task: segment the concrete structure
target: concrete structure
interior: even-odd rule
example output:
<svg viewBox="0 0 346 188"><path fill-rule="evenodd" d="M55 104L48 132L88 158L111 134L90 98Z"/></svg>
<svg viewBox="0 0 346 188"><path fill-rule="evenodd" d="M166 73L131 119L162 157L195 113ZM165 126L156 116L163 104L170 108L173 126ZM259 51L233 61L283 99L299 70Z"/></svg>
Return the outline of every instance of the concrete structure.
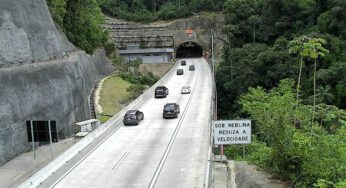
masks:
<svg viewBox="0 0 346 188"><path fill-rule="evenodd" d="M109 30L112 35L114 41L120 50L126 49L126 46L134 44L138 45L140 49L151 48L173 48L176 55L179 56L179 50L185 51L190 49L195 52L198 52L198 56L203 56L203 51L207 51L211 49L210 25L202 16L198 15L193 17L172 22L147 25L143 25L138 23L124 22L110 18L107 19L107 23L104 27ZM217 28L222 28L217 25L222 25L224 21L224 17L222 15L214 17L213 24ZM214 48L222 45L215 35ZM193 53L191 54L185 54L194 57L197 55ZM216 31L216 33L221 33L220 31Z"/></svg>
<svg viewBox="0 0 346 188"><path fill-rule="evenodd" d="M91 56L76 49L66 38L62 32L54 25L45 0L21 0L17 1L7 0L0 0L0 7L0 130L0 165L26 151L31 149L27 134L26 121L31 120L55 120L57 125L58 140L68 137L75 134L74 123L90 118L90 113L88 101L90 93L95 81L103 76L112 72L113 68L105 56L105 51L97 51Z"/></svg>
<svg viewBox="0 0 346 188"><path fill-rule="evenodd" d="M96 119L88 119L90 120L86 120L81 122L76 123L76 124L79 128L80 132L75 135L75 136L79 137L83 137L87 135L90 132L94 130L100 126L100 120Z"/></svg>
<svg viewBox="0 0 346 188"><path fill-rule="evenodd" d="M149 48L141 49L140 50L139 45L127 45L127 49L125 50L118 50L118 52L123 58L124 56L125 61L130 61L134 60L138 58L142 59L143 63L163 63L170 62L174 49L172 48Z"/></svg>

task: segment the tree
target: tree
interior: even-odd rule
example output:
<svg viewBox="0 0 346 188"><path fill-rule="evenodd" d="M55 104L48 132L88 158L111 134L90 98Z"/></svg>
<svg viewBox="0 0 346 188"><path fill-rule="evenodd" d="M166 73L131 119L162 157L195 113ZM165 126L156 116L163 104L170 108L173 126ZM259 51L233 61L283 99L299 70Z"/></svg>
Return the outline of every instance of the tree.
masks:
<svg viewBox="0 0 346 188"><path fill-rule="evenodd" d="M65 0L48 0L46 1L53 19L59 26L63 28L63 20L65 16L66 12L66 4Z"/></svg>
<svg viewBox="0 0 346 188"><path fill-rule="evenodd" d="M313 87L314 95L313 93L314 98L313 99L313 114L312 121L314 121L315 112L316 104L316 76L317 58L320 57L324 57L325 55L326 54L330 52L322 46L327 43L324 39L320 38L311 38L303 45L307 47L309 57L313 59L314 59L314 68L313 83Z"/></svg>
<svg viewBox="0 0 346 188"><path fill-rule="evenodd" d="M253 15L251 16L250 16L248 20L249 20L250 23L253 23L253 43L257 42L256 41L256 23L258 23L260 18L258 15Z"/></svg>
<svg viewBox="0 0 346 188"><path fill-rule="evenodd" d="M91 53L99 47L102 47L107 38L106 34L103 30L101 26L104 20L104 17L98 4L95 0L68 0L66 8L67 9L66 14L64 21L64 27L66 31L66 34L70 41L78 47L84 50L88 53Z"/></svg>
<svg viewBox="0 0 346 188"><path fill-rule="evenodd" d="M310 49L305 45L307 41L308 43L309 38L307 36L303 35L303 36L298 37L289 42L289 53L292 54L299 54L300 58L300 63L298 79L297 83L296 94L296 109L297 111L299 100L299 94L301 77L302 73L303 63L303 59L309 55L308 49ZM296 119L295 117L295 122L293 123L296 123Z"/></svg>

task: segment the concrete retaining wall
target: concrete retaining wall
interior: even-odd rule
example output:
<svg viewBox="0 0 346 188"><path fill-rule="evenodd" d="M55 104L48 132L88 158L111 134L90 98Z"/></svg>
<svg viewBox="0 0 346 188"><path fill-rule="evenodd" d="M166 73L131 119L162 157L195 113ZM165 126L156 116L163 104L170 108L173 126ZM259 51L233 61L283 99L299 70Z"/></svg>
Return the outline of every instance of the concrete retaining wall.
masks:
<svg viewBox="0 0 346 188"><path fill-rule="evenodd" d="M0 100L0 165L15 157L31 148L28 142L26 125L26 121L31 120L56 120L58 135L58 140L74 134L74 123L80 121L85 120L90 118L88 99L91 89L96 79L112 72L112 67L105 58L103 51L99 51L91 57L83 52L72 53L68 59L55 61L30 64L0 69L0 89L1 87Z"/></svg>

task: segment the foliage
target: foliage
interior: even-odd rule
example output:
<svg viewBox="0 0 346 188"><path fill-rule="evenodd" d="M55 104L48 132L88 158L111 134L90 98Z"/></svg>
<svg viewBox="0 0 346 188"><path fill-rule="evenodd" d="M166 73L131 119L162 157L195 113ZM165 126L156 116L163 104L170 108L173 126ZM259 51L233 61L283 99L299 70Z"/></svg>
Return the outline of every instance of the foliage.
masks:
<svg viewBox="0 0 346 188"><path fill-rule="evenodd" d="M130 94L131 98L135 98L138 97L145 88L143 85L138 84L134 84L127 88L127 90Z"/></svg>
<svg viewBox="0 0 346 188"><path fill-rule="evenodd" d="M54 21L62 27L66 35L71 42L75 45L88 53L91 53L98 48L103 46L107 39L107 33L103 31L101 25L104 21L104 17L98 4L95 0L47 0L47 3L52 15Z"/></svg>
<svg viewBox="0 0 346 188"><path fill-rule="evenodd" d="M106 53L107 56L109 57L116 49L114 42L106 42L104 46Z"/></svg>
<svg viewBox="0 0 346 188"><path fill-rule="evenodd" d="M225 148L225 155L234 160L246 160L253 164L257 165L258 167L266 169L270 166L272 165L272 159L271 157L273 152L271 147L266 146L266 144L262 142L257 141L255 137L253 137L252 140L251 144L244 146L245 148L245 157L244 159L242 155L243 151L243 146L239 145L230 145L226 147Z"/></svg>
<svg viewBox="0 0 346 188"><path fill-rule="evenodd" d="M147 85L150 86L156 83L159 79L159 78L155 76L150 72L149 71L146 75L136 74L137 75L130 73L120 73L120 77L125 80L133 84Z"/></svg>
<svg viewBox="0 0 346 188"><path fill-rule="evenodd" d="M311 123L312 107L298 103L298 110L295 110L296 104L295 105L294 81L290 79L281 80L278 86L268 91L260 87L254 88L250 88L248 92L240 97L239 102L244 110L253 121L253 143L248 146L246 161L247 160L278 175L283 179L288 179L293 181L295 187L310 187L314 184L316 187L331 186L341 179L345 179L346 175L346 140L345 136L346 130L345 115L346 111L338 109L334 106L322 105L318 105L317 109L319 121L325 123L321 127L318 122ZM225 154L235 159L240 159L241 148L236 146L228 146L226 150ZM294 124L294 117L297 117L298 123Z"/></svg>
<svg viewBox="0 0 346 188"><path fill-rule="evenodd" d="M285 78L298 78L297 85L301 91L295 97L307 104L314 104L314 95L316 104L324 102L345 109L346 105L346 54L345 27L340 27L346 25L345 4L342 0L325 1L309 0L284 0L280 1L264 0L229 0L224 4L225 10L225 24L221 30L227 38L223 46L222 61L218 66L216 73L217 89L220 94L218 98L219 118L232 117L241 115L239 107L234 101L251 86L260 86L269 89L277 85L278 81ZM259 44L268 46L254 55L252 49L256 48ZM257 79L251 79L244 77L244 79L237 79L236 75L253 75ZM316 84L312 81L316 72ZM252 64L254 68L248 69L248 64ZM321 40L317 46L311 44ZM296 56L288 54L296 54Z"/></svg>
<svg viewBox="0 0 346 188"><path fill-rule="evenodd" d="M66 0L48 0L46 1L51 14L53 19L59 26L63 26L63 20L66 14Z"/></svg>
<svg viewBox="0 0 346 188"><path fill-rule="evenodd" d="M190 1L180 0L150 0L146 1L142 0L135 0L131 1L125 0L99 0L100 8L101 6L102 11L108 15L119 18L131 21L146 22L150 22L155 21L159 19L164 20L169 20L178 18L182 18L193 15L193 12L210 11L218 11L222 9L224 0L194 0Z"/></svg>

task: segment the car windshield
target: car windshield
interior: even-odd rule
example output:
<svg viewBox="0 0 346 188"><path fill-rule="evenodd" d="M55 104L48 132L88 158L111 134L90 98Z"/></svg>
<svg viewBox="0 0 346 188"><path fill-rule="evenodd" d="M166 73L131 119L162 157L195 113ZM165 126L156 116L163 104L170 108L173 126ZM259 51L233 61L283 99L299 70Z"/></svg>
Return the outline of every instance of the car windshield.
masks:
<svg viewBox="0 0 346 188"><path fill-rule="evenodd" d="M126 114L125 117L128 118L132 118L132 119L136 117L135 114Z"/></svg>
<svg viewBox="0 0 346 188"><path fill-rule="evenodd" d="M174 109L174 105L166 105L164 110L167 111L173 111Z"/></svg>

